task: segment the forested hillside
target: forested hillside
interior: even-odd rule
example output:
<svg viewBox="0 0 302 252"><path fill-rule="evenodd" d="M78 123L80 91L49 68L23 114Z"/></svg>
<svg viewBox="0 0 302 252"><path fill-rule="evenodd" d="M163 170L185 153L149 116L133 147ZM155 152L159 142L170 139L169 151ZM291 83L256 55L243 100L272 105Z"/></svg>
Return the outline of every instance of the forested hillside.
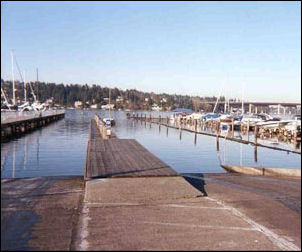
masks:
<svg viewBox="0 0 302 252"><path fill-rule="evenodd" d="M165 93L159 94L143 92L133 89L122 90L117 88L111 88L111 103L115 104L115 108L130 109L145 109L149 110L153 106L157 105L161 107L165 110L172 110L178 107L189 108L199 112L200 109L207 110L211 110L212 106L203 102L208 101L216 101L217 97L195 97L186 95L166 94ZM61 84L38 82L33 82L31 84L36 95L41 102L44 102L46 99L53 98L55 103L67 107L73 107L76 100L77 101L83 101L84 107L88 107L93 104L103 105L108 103L109 91L108 87L97 85L87 85L71 84L65 85ZM7 97L12 98L12 81L1 81L2 87ZM23 100L24 94L23 87L23 83L16 82L16 96L19 101ZM27 84L28 95L29 99L33 99L32 96L29 85ZM219 99L224 101L224 96Z"/></svg>

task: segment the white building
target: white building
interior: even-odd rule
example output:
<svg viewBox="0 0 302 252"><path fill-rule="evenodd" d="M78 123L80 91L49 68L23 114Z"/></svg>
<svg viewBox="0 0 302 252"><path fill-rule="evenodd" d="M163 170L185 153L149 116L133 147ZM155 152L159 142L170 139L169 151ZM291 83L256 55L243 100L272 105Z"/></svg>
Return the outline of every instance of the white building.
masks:
<svg viewBox="0 0 302 252"><path fill-rule="evenodd" d="M93 109L98 109L98 104L93 104L89 107Z"/></svg>
<svg viewBox="0 0 302 252"><path fill-rule="evenodd" d="M158 104L153 104L151 109L154 111L161 111L162 109L163 108L157 105Z"/></svg>
<svg viewBox="0 0 302 252"><path fill-rule="evenodd" d="M166 103L167 101L167 99L165 98L163 98L162 97L161 102Z"/></svg>
<svg viewBox="0 0 302 252"><path fill-rule="evenodd" d="M116 102L122 102L124 100L123 97L119 96L116 98Z"/></svg>
<svg viewBox="0 0 302 252"><path fill-rule="evenodd" d="M74 106L76 108L81 108L83 105L82 101L75 101Z"/></svg>
<svg viewBox="0 0 302 252"><path fill-rule="evenodd" d="M114 104L105 104L107 105L103 105L102 104L101 109L109 110L110 109L114 109Z"/></svg>

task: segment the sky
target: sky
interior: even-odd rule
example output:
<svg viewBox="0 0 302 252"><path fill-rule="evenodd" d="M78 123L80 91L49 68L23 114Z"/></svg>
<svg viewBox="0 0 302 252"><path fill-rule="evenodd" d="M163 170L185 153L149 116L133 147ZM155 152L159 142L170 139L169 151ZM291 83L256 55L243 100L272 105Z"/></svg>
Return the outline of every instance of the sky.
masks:
<svg viewBox="0 0 302 252"><path fill-rule="evenodd" d="M49 2L9 2L1 1L1 78L12 80L10 53L12 49L22 71L26 71L26 80L35 80L37 66L39 70L39 81L69 84L93 84L124 89L134 88L148 92L205 96L221 95L242 98L249 101L301 102L301 2L206 2ZM15 66L15 79L20 78Z"/></svg>

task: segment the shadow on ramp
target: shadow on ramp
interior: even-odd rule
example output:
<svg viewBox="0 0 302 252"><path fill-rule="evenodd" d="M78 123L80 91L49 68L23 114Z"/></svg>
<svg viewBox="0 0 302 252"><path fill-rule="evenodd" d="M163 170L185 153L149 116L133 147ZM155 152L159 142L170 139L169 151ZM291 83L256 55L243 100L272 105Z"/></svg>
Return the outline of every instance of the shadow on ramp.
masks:
<svg viewBox="0 0 302 252"><path fill-rule="evenodd" d="M205 188L206 182L205 184L204 175L202 174L198 174L198 176L195 174L181 174L184 179L189 183L203 194L203 196L208 196L208 195Z"/></svg>

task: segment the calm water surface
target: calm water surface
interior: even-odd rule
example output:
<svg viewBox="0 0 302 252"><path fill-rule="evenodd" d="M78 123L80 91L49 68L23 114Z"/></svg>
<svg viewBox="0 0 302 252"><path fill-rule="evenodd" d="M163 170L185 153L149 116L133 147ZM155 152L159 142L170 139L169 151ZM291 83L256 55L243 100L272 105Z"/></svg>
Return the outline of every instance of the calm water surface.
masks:
<svg viewBox="0 0 302 252"><path fill-rule="evenodd" d="M111 112L117 122L114 130L118 137L123 138L134 138L150 151L177 171L181 173L220 173L225 172L220 166L220 162L227 164L247 165L269 167L301 168L301 155L284 152L276 151L264 148L257 148L256 154L253 146L238 143L220 139L218 145L215 137L200 135L178 130L143 122L126 119L125 112L121 111ZM83 175L90 122L96 112L104 116L109 112L101 111L97 111L67 110L65 118L46 127L35 131L11 142L1 144L1 178L22 177L57 176L60 175ZM162 113L162 117L169 114ZM156 112L152 114L156 117Z"/></svg>

